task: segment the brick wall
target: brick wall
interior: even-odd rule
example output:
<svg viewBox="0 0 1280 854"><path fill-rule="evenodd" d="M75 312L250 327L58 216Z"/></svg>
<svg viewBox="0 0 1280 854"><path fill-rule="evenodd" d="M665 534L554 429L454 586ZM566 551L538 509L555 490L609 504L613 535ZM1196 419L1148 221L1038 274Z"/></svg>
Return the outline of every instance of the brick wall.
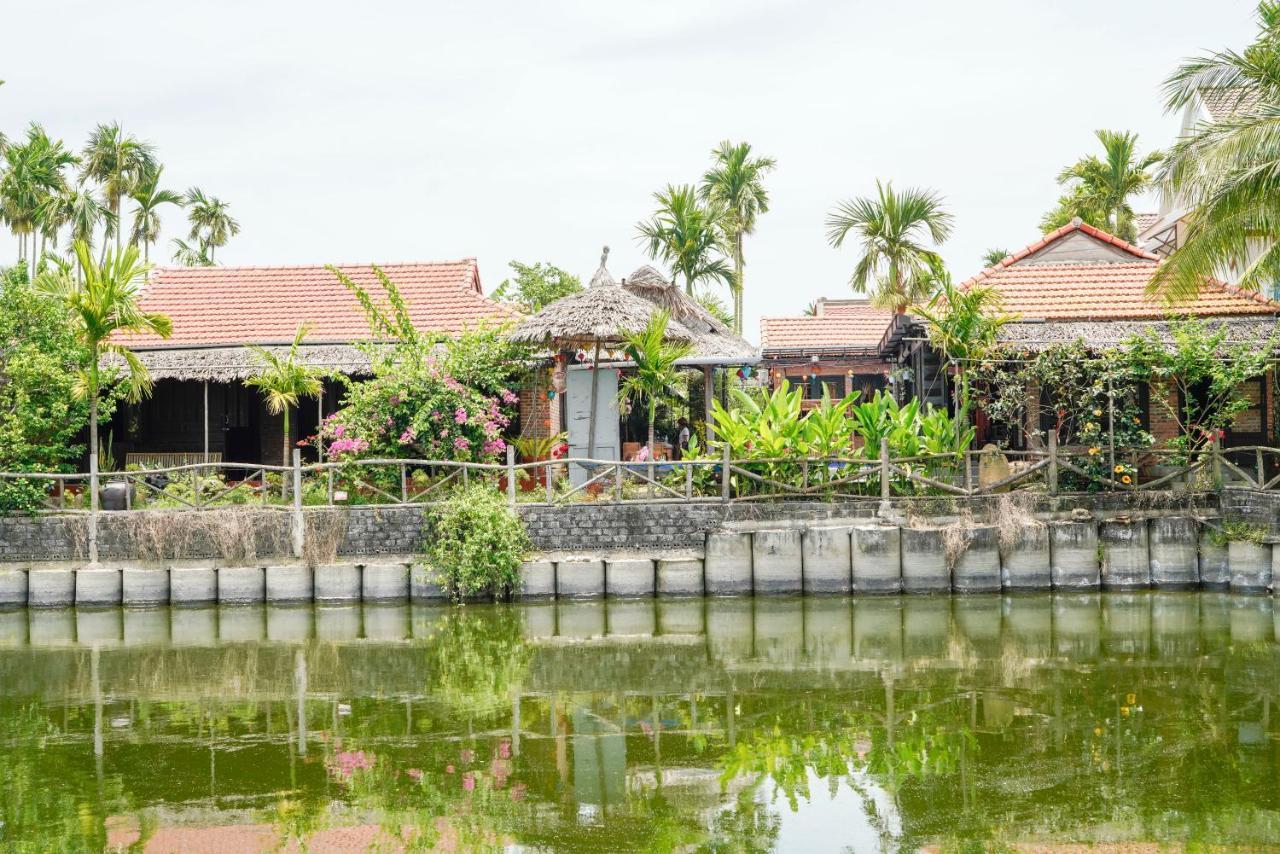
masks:
<svg viewBox="0 0 1280 854"><path fill-rule="evenodd" d="M1176 410L1178 403L1176 390L1168 381L1152 380L1149 390L1149 430L1155 438L1157 446L1179 436L1179 427L1177 422L1169 412L1171 408Z"/></svg>
<svg viewBox="0 0 1280 854"><path fill-rule="evenodd" d="M520 435L524 437L547 437L559 432L553 421L553 409L558 412L558 407L553 407L547 393L551 386L552 376L550 368L538 368L518 391L519 398Z"/></svg>

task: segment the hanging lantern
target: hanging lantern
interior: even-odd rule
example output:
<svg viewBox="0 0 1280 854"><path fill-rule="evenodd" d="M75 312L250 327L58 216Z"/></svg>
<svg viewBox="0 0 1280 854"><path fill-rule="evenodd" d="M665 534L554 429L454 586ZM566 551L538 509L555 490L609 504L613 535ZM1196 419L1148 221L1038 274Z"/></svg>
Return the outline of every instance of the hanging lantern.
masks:
<svg viewBox="0 0 1280 854"><path fill-rule="evenodd" d="M555 398L557 393L554 389L549 389L547 392L547 397L549 401Z"/></svg>
<svg viewBox="0 0 1280 854"><path fill-rule="evenodd" d="M752 375L753 369L751 365L746 365L739 368L739 373L744 379L748 378Z"/></svg>
<svg viewBox="0 0 1280 854"><path fill-rule="evenodd" d="M584 348L578 348L575 353L574 357L576 362L581 363L587 361L588 355Z"/></svg>
<svg viewBox="0 0 1280 854"><path fill-rule="evenodd" d="M744 368L739 368L737 372L737 376L741 379L745 379L747 375Z"/></svg>

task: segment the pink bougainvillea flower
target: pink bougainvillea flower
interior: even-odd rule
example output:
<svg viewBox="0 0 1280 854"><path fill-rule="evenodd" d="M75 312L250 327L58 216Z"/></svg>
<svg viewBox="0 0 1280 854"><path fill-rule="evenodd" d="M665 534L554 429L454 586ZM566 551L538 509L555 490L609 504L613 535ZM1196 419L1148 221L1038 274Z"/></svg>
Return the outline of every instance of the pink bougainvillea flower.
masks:
<svg viewBox="0 0 1280 854"><path fill-rule="evenodd" d="M511 742L507 739L501 739L498 744L498 756L503 759L508 759L511 755Z"/></svg>
<svg viewBox="0 0 1280 854"><path fill-rule="evenodd" d="M459 437L454 439L453 446L460 451L469 449L471 441L464 437Z"/></svg>
<svg viewBox="0 0 1280 854"><path fill-rule="evenodd" d="M465 424L469 416L464 408L460 407L456 409L454 416L455 423L460 424Z"/></svg>
<svg viewBox="0 0 1280 854"><path fill-rule="evenodd" d="M423 770L416 768L411 768L406 771L408 777L415 782L420 782L423 778Z"/></svg>
<svg viewBox="0 0 1280 854"><path fill-rule="evenodd" d="M462 786L465 791L473 791L475 788L475 776L473 772L467 772L462 775Z"/></svg>

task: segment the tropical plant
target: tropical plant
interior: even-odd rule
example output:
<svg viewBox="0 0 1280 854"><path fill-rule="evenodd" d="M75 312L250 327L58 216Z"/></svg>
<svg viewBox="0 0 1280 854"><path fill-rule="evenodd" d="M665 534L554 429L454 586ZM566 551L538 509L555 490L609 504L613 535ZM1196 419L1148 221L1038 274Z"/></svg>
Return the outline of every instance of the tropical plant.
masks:
<svg viewBox="0 0 1280 854"><path fill-rule="evenodd" d="M196 241L202 255L207 255L210 265L216 263L216 249L226 245L231 237L239 233L240 229L239 223L229 213L229 204L216 197L207 195L199 188L191 187L182 200L188 211L188 220L191 227L188 236L190 240Z"/></svg>
<svg viewBox="0 0 1280 854"><path fill-rule="evenodd" d="M19 260L26 261L32 279L37 274L37 262L41 255L36 239L46 237L47 231L41 217L41 210L49 198L62 192L67 184L62 170L76 162L75 156L64 148L62 142L51 139L40 125L31 123L24 143L10 143L3 151L5 170L0 176L0 219L7 223L19 242Z"/></svg>
<svg viewBox="0 0 1280 854"><path fill-rule="evenodd" d="M1242 51L1222 50L1186 61L1165 81L1166 108L1171 111L1184 109L1207 91L1225 95L1231 116L1197 125L1192 133L1176 142L1163 164L1160 177L1165 192L1178 198L1189 209L1180 246L1156 272L1149 289L1173 301L1193 298L1207 278L1223 270L1236 269L1241 287L1268 292L1280 278L1280 193L1280 45L1280 4L1265 1L1258 6L1259 31L1255 41Z"/></svg>
<svg viewBox="0 0 1280 854"><path fill-rule="evenodd" d="M699 305L720 322L730 329L735 329L735 317L734 313L719 296L704 286L697 291L695 298Z"/></svg>
<svg viewBox="0 0 1280 854"><path fill-rule="evenodd" d="M257 373L245 380L245 384L262 392L268 413L282 416L283 434L281 465L290 465L291 436L290 411L303 398L314 398L322 393L324 372L299 360L299 349L309 330L309 325L299 324L288 351L282 354L257 345L248 345L257 364ZM287 481L283 492L288 493Z"/></svg>
<svg viewBox="0 0 1280 854"><path fill-rule="evenodd" d="M492 298L514 304L526 313L535 313L556 300L581 290L582 286L579 278L549 263L537 262L531 265L514 260L508 262L515 275L505 280L491 293Z"/></svg>
<svg viewBox="0 0 1280 854"><path fill-rule="evenodd" d="M973 407L969 378L971 367L997 352L999 329L1015 317L1001 312L1002 298L995 289L979 284L957 287L944 267L938 265L932 270L935 292L926 304L913 306L912 312L924 319L930 343L941 354L956 377L959 394L956 403L956 425L961 429L967 424Z"/></svg>
<svg viewBox="0 0 1280 854"><path fill-rule="evenodd" d="M446 499L433 505L427 515L427 535L424 540L426 554L446 590L456 599L485 595L503 599L519 586L519 568L532 546L521 520L509 508L502 497L488 485L476 484L453 493Z"/></svg>
<svg viewBox="0 0 1280 854"><path fill-rule="evenodd" d="M49 244L55 244L58 231L64 227L69 227L71 242L83 241L93 248L97 227L104 223L108 232L115 227L114 216L94 192L82 187L66 187L59 193L48 196L40 206L38 217L47 233Z"/></svg>
<svg viewBox="0 0 1280 854"><path fill-rule="evenodd" d="M140 260L137 248L130 246L118 253L107 249L101 262L96 262L87 243L78 240L73 247L79 267L79 281L67 271L59 268L47 271L37 280L37 288L64 304L70 316L70 325L83 353L78 372L77 393L88 400L90 454L96 454L99 447L98 437L99 405L103 384L102 359L111 356L123 362L126 374L120 380L125 397L135 401L150 394L153 382L145 365L127 346L112 338L121 333L153 334L166 339L171 333L171 322L166 315L145 311L141 305L141 294L148 266ZM90 538L90 563L97 562L96 539ZM115 382L116 376L113 370L108 379Z"/></svg>
<svg viewBox="0 0 1280 854"><path fill-rule="evenodd" d="M121 257L121 228L119 224L122 199L132 193L146 176L158 169L153 146L123 132L118 122L99 124L92 133L81 155L81 183L92 179L100 184L114 223L116 257Z"/></svg>
<svg viewBox="0 0 1280 854"><path fill-rule="evenodd" d="M1048 232L1064 226L1076 218L1128 241L1136 239L1136 228L1130 198L1149 189L1154 183L1153 170L1164 157L1159 151L1140 156L1137 151L1137 134L1099 129L1095 134L1103 147L1103 156L1087 155L1062 171L1057 181L1068 189L1056 207L1045 215L1041 224L1043 231Z"/></svg>
<svg viewBox="0 0 1280 854"><path fill-rule="evenodd" d="M654 445L654 428L659 403L669 396L679 374L677 363L691 352L692 346L687 342L667 341L666 336L669 314L661 308L652 314L644 329L624 335L623 348L634 367L619 381L618 400L622 407L637 401L647 406L648 440L649 459L653 459Z"/></svg>
<svg viewBox="0 0 1280 854"><path fill-rule="evenodd" d="M161 225L159 209L162 205L169 204L181 207L184 203L183 196L173 191L160 188L159 184L163 173L163 167L158 167L144 174L130 193L130 197L136 203L131 238L131 242L142 245L144 260L149 260L149 246L158 239Z"/></svg>
<svg viewBox="0 0 1280 854"><path fill-rule="evenodd" d="M745 236L753 234L758 217L769 210L769 198L763 178L777 166L773 157L753 157L751 145L745 141L735 145L725 139L712 151L713 165L704 175L698 193L703 201L724 211L721 223L724 244L728 247L733 261L733 274L730 284L733 300L733 330L741 335L743 328L744 257L743 246Z"/></svg>
<svg viewBox="0 0 1280 854"><path fill-rule="evenodd" d="M989 267L997 265L1012 253L1005 249L997 248L987 249L983 256L983 263L985 267Z"/></svg>
<svg viewBox="0 0 1280 854"><path fill-rule="evenodd" d="M637 240L646 247L650 257L669 265L673 283L678 284L682 278L687 295L693 296L697 283L732 282L733 273L720 255L722 248L724 210L699 203L695 189L689 185L668 185L666 189L653 195L659 207L650 219L637 225Z"/></svg>
<svg viewBox="0 0 1280 854"><path fill-rule="evenodd" d="M941 197L931 189L911 188L897 193L891 183L877 182L877 197L860 197L841 202L827 217L828 242L839 249L852 234L859 240L862 254L851 277L851 286L857 293L870 293L875 304L902 312L908 305L929 300L932 281L931 270L941 262L936 250L924 244L926 239L936 247L949 237L954 219L944 208Z"/></svg>
<svg viewBox="0 0 1280 854"><path fill-rule="evenodd" d="M819 312L819 303L815 300L808 303L802 311L803 316L812 317L818 316Z"/></svg>
<svg viewBox="0 0 1280 854"><path fill-rule="evenodd" d="M188 267L204 267L215 266L209 253L208 248L200 244L192 245L179 238L173 238L171 242L174 248L173 259L178 264Z"/></svg>

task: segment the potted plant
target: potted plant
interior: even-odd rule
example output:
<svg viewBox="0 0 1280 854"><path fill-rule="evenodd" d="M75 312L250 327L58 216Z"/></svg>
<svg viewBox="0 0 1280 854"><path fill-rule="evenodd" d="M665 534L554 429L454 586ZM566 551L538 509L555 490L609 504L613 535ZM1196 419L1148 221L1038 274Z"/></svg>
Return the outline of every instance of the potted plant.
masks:
<svg viewBox="0 0 1280 854"><path fill-rule="evenodd" d="M518 437L513 443L521 462L526 463L549 461L563 456L567 435L562 432L553 436L543 437ZM518 488L524 492L530 492L545 487L551 466L546 465L537 467L520 469L517 478ZM502 479L501 488L506 489L505 475Z"/></svg>

